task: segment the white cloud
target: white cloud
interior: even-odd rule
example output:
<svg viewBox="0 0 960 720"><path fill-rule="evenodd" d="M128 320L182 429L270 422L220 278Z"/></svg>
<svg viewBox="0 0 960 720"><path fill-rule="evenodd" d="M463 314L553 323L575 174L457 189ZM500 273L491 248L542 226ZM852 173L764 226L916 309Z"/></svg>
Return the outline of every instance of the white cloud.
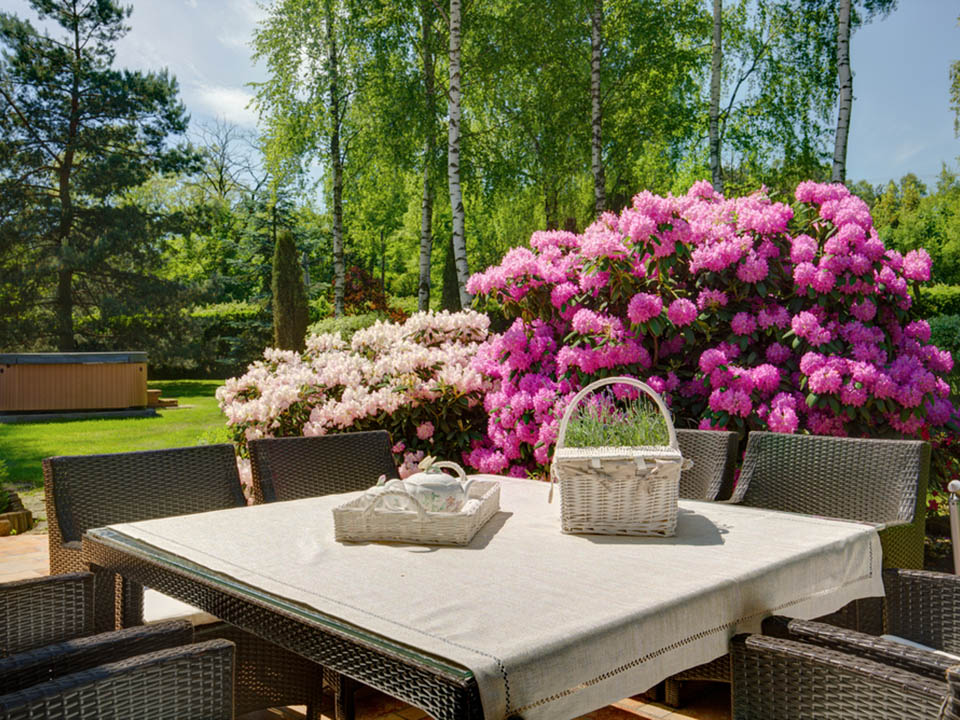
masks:
<svg viewBox="0 0 960 720"><path fill-rule="evenodd" d="M221 117L234 124L244 127L252 128L256 126L257 118L256 112L249 105L253 97L250 93L243 89L233 87L199 84L190 89L190 94L194 96L196 105L212 117Z"/></svg>

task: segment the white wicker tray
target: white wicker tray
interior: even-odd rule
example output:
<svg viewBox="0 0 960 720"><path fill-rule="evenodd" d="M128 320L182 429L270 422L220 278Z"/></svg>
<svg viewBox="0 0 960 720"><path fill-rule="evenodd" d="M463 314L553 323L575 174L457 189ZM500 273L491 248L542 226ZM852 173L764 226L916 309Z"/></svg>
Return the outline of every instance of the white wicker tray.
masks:
<svg viewBox="0 0 960 720"><path fill-rule="evenodd" d="M497 481L475 480L469 487L467 500L475 499L480 501L465 512L427 512L410 496L401 494L417 505L417 510L403 511L391 510L381 507L382 499L395 493L386 492L380 495L371 503L368 497L362 496L333 509L335 536L336 541L382 541L434 545L466 545L486 522L499 510L500 485Z"/></svg>

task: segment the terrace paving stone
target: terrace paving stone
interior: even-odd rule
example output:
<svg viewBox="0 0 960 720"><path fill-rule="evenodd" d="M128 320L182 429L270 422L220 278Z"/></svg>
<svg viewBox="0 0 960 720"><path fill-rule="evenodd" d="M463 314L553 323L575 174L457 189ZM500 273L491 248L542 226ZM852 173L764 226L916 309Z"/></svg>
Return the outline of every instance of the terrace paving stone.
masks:
<svg viewBox="0 0 960 720"><path fill-rule="evenodd" d="M716 683L708 683L699 688L692 682L689 689L690 703L685 708L674 709L647 701L641 697L628 698L582 716L575 720L730 720L729 686ZM48 541L45 534L26 534L0 538L0 582L39 577L49 574ZM357 694L357 720L428 720L429 716L419 710L371 689L363 689ZM299 720L304 717L304 709L295 707L253 713L243 716L243 720ZM323 707L323 717L333 720L331 702L329 707Z"/></svg>

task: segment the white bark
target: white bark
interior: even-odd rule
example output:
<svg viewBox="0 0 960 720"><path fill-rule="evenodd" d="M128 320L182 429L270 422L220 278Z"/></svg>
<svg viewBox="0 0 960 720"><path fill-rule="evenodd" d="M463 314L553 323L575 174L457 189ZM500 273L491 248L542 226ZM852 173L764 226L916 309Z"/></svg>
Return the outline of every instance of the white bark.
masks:
<svg viewBox="0 0 960 720"><path fill-rule="evenodd" d="M713 0L713 33L711 79L711 90L709 112L709 145L711 174L713 187L716 192L722 193L724 188L721 160L721 141L719 127L721 80L722 68L722 0Z"/></svg>
<svg viewBox="0 0 960 720"><path fill-rule="evenodd" d="M851 0L838 0L838 32L837 61L839 81L839 106L832 173L831 178L833 182L845 182L847 144L853 95L852 90L852 77L849 52Z"/></svg>
<svg viewBox="0 0 960 720"><path fill-rule="evenodd" d="M462 307L469 307L473 298L467 291L466 286L469 276L465 239L465 221L460 178L460 134L461 110L461 0L450 0L449 15L449 87L448 113L449 117L448 138L448 181L453 227L452 238L459 293Z"/></svg>
<svg viewBox="0 0 960 720"><path fill-rule="evenodd" d="M422 202L421 209L421 234L419 267L418 310L429 311L431 283L431 260L433 240L432 227L433 199L433 191L430 174L435 150L434 125L434 62L429 11L429 3L421 3L421 38L423 49L423 71L425 110L427 118L424 145Z"/></svg>
<svg viewBox="0 0 960 720"><path fill-rule="evenodd" d="M342 205L343 169L340 147L341 103L339 94L337 54L334 26L335 19L331 0L327 0L325 7L325 18L327 46L327 68L329 75L329 97L332 125L330 137L329 150L333 171L333 253L334 275L334 312L336 317L341 317L344 313L344 284L343 212Z"/></svg>
<svg viewBox="0 0 960 720"><path fill-rule="evenodd" d="M595 0L592 16L591 51L591 90L592 112L591 122L592 126L592 169L594 181L595 212L598 216L606 209L605 186L605 177L602 153L602 126L601 81L602 37L603 0Z"/></svg>

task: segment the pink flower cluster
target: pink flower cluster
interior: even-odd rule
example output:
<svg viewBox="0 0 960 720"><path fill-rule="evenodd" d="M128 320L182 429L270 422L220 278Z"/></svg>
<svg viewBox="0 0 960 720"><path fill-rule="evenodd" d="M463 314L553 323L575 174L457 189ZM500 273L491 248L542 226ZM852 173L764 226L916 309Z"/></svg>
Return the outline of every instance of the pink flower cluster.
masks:
<svg viewBox="0 0 960 720"><path fill-rule="evenodd" d="M493 384L472 367L472 360L488 336L489 318L476 311L456 313L416 313L401 325L382 322L356 333L348 346L336 333L309 337L305 353L267 349L263 361L254 362L243 376L229 379L217 392L218 402L236 438L243 446L247 440L268 436L313 435L367 429L387 429L405 447L396 453L428 450L433 454L456 459L483 433L485 417L481 402Z"/></svg>
<svg viewBox="0 0 960 720"><path fill-rule="evenodd" d="M491 337L480 346L472 366L494 386L483 401L488 414L486 439L476 442L465 460L484 472L543 473L556 439L558 418L575 391L599 376L623 374L644 378L667 398L680 425L831 434L873 434L891 430L909 435L957 420L943 376L953 367L950 355L929 344L930 326L910 315L909 283L929 281L931 260L924 249L902 254L887 250L875 232L867 205L843 186L805 182L796 187L796 207L773 201L762 191L746 197L725 199L702 181L681 197L642 192L618 215L607 211L581 235L557 231L534 233L529 247L511 250L500 264L470 278L470 291L498 302L515 321L505 334Z"/></svg>

